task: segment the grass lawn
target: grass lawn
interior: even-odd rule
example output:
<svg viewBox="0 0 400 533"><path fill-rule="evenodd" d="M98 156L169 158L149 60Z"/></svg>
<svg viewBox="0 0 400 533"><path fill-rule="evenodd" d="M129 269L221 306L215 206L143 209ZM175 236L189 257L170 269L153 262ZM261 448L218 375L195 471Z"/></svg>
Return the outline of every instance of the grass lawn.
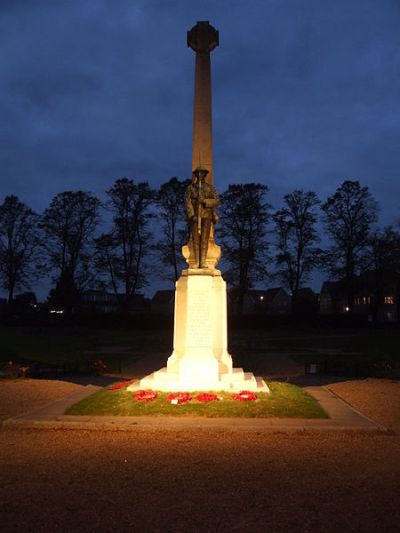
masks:
<svg viewBox="0 0 400 533"><path fill-rule="evenodd" d="M237 366L247 366L256 373L263 373L263 361L267 359L272 352L277 359L280 353L285 354L290 354L291 358L302 364L307 360L316 363L320 363L322 368L326 366L330 373L341 375L375 375L379 377L400 377L400 329L395 327L370 328L353 328L355 329L315 328L294 328L271 330L235 331L230 334L230 343L232 352L239 355L239 359L236 363Z"/></svg>
<svg viewBox="0 0 400 533"><path fill-rule="evenodd" d="M109 359L124 359L124 353L108 356L104 349L108 347L123 346L130 348L129 360L132 360L132 353L144 354L156 350L168 351L171 336L162 331L158 332L95 329L79 327L64 328L16 327L0 326L0 363L11 360L15 363L36 362L53 365L86 361L88 352L92 354L92 358L96 358L96 352L98 352L98 358ZM99 352L99 347L103 347L103 352Z"/></svg>
<svg viewBox="0 0 400 533"><path fill-rule="evenodd" d="M272 352L287 351L300 354L307 353L314 349L327 349L348 352L358 352L365 357L376 357L381 356L400 357L398 347L400 343L400 329L395 327L378 329L372 328L347 329L323 328L310 329L305 328L283 328L279 330L247 330L230 332L230 344L238 351L248 351L257 350L263 346Z"/></svg>
<svg viewBox="0 0 400 533"><path fill-rule="evenodd" d="M299 387L287 383L271 382L269 386L272 393L257 393L257 401L241 401L233 400L231 393L219 392L219 396L223 397L223 401L200 402L195 400L196 393L191 393L192 401L179 405L173 405L167 401L167 393L159 393L157 399L151 402L138 402L133 399L134 393L129 392L125 389L112 391L106 388L79 402L67 410L66 415L105 415L128 416L150 415L157 416L185 416L224 417L264 418L273 417L316 418L329 418L313 397Z"/></svg>
<svg viewBox="0 0 400 533"><path fill-rule="evenodd" d="M148 352L170 352L172 348L172 331L130 329L95 329L80 327L72 328L16 327L0 326L0 361L14 358L52 363L59 363L82 357L82 352L95 351L100 346L129 346L132 352L144 354ZM400 353L398 349L400 342L400 329L394 328L348 330L295 328L279 329L262 329L233 331L229 331L230 351L233 355L243 356L262 353L267 358L269 353L289 352L298 359L302 359L303 355L310 355L310 351L321 349L337 350L343 352L357 352L364 358L371 359L384 357L400 360Z"/></svg>

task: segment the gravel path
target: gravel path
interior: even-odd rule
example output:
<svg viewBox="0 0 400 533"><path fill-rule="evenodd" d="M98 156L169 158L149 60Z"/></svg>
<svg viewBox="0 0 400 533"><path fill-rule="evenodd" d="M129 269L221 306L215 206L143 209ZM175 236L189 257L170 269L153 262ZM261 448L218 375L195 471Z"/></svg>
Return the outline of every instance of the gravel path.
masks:
<svg viewBox="0 0 400 533"><path fill-rule="evenodd" d="M366 416L378 421L387 428L400 433L400 381L394 381L370 378L365 380L353 381L350 380L329 385L328 388Z"/></svg>
<svg viewBox="0 0 400 533"><path fill-rule="evenodd" d="M19 380L0 380L0 422L5 419L21 414L26 413L72 393L83 386L63 381L50 380L17 379Z"/></svg>
<svg viewBox="0 0 400 533"><path fill-rule="evenodd" d="M336 382L329 387L365 414L394 430L389 434L267 434L187 432L141 432L137 434L110 431L106 432L0 430L0 524L3 532L147 531L152 532L208 531L285 532L399 532L400 458L400 425L400 383L380 380ZM21 380L0 382L0 415L3 419L26 411L76 390L80 385L60 382Z"/></svg>

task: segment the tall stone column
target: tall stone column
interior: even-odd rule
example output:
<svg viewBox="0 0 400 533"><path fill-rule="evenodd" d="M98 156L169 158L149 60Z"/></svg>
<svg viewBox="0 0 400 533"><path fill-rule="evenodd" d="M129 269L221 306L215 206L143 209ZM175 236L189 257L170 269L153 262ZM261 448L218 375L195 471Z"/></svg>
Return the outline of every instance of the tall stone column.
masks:
<svg viewBox="0 0 400 533"><path fill-rule="evenodd" d="M219 35L217 30L206 21L200 21L187 32L187 45L196 53L195 66L195 79L193 123L192 164L192 171L199 167L205 168L207 172L205 180L210 185L213 181L212 121L211 82L211 69L210 54L219 44ZM210 269L214 269L221 256L221 250L214 240L214 227L211 223L208 240L206 256L202 258L202 264ZM189 244L183 247L182 251L190 269L197 268L200 252L196 255L196 245L192 234Z"/></svg>
<svg viewBox="0 0 400 533"><path fill-rule="evenodd" d="M192 29L187 32L187 45L196 53L195 76L194 110L193 125L192 168L193 169L201 165L206 168L209 172L206 179L211 184L213 180L212 128L211 78L210 52L216 48L219 44L219 35L217 30L206 21L199 21Z"/></svg>

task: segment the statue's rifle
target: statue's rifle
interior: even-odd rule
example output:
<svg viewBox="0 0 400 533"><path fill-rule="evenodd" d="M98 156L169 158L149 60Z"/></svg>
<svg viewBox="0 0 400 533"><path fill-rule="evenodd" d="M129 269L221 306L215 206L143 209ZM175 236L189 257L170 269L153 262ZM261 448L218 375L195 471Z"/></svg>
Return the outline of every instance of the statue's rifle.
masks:
<svg viewBox="0 0 400 533"><path fill-rule="evenodd" d="M201 180L199 176L198 179L198 204L197 223L197 227L198 235L201 235L201 217L202 211L201 203L202 199L201 188Z"/></svg>

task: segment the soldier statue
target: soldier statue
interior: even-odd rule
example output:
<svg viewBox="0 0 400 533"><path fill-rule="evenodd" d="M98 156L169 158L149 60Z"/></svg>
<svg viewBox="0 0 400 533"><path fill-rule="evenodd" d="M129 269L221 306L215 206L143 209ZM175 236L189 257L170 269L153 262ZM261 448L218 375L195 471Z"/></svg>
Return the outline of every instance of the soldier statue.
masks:
<svg viewBox="0 0 400 533"><path fill-rule="evenodd" d="M197 268L208 268L206 261L211 227L211 225L217 223L219 218L217 213L216 208L219 203L219 196L214 186L205 181L208 171L205 167L199 166L193 171L192 182L186 189L185 198L186 215L190 226L191 239Z"/></svg>

